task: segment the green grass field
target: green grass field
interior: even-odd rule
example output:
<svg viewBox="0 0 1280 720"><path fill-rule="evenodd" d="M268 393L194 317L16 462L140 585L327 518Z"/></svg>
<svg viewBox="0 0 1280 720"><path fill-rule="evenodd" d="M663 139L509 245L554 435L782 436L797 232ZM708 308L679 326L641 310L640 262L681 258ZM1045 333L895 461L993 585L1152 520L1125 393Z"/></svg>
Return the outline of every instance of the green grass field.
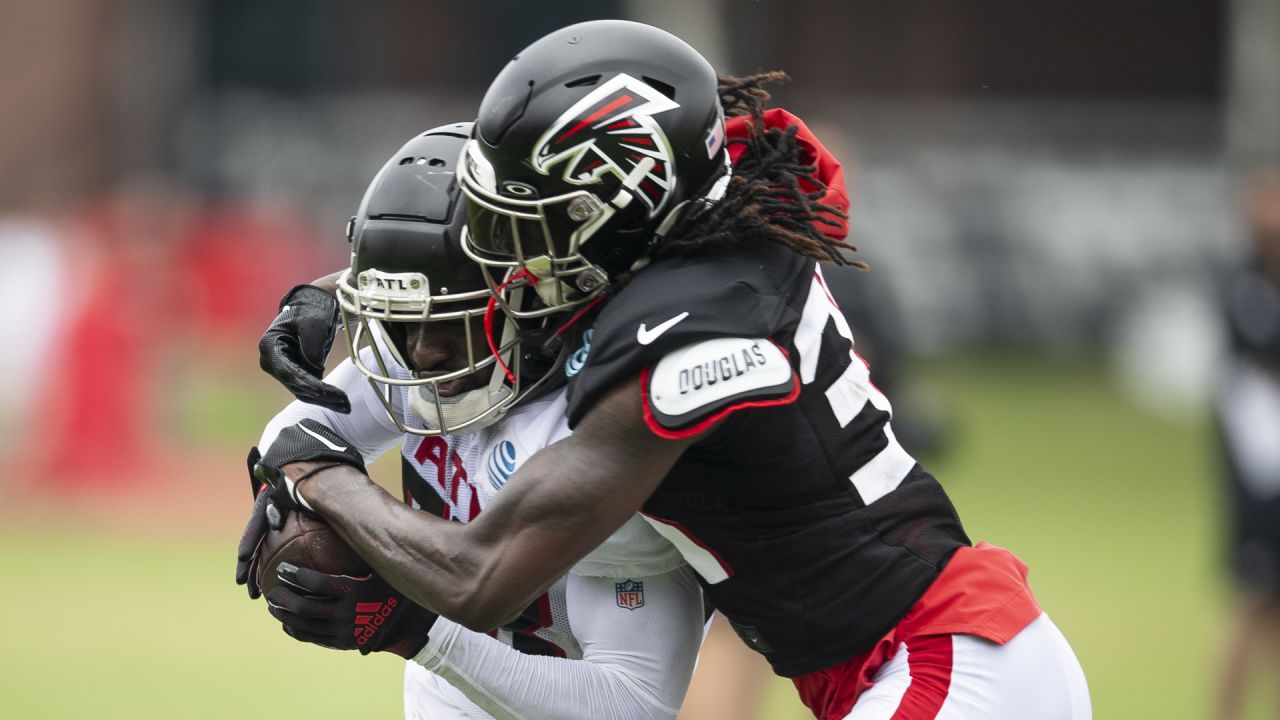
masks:
<svg viewBox="0 0 1280 720"><path fill-rule="evenodd" d="M1088 675L1097 718L1209 718L1218 647L1225 620L1225 577L1219 569L1219 503L1205 429L1197 422L1172 424L1144 415L1118 398L1099 372L1081 365L1029 360L973 361L925 364L920 376L942 401L954 433L950 451L932 466L951 492L972 537L1008 546L1029 563L1036 594L1078 652ZM101 531L12 522L0 529L0 560L6 591L0 597L0 616L6 619L0 654L0 718L391 718L400 716L400 660L319 650L287 639L259 603L251 603L231 581L233 550L242 521L227 516L188 534L149 534L145 529ZM805 717L784 681L779 680L763 717ZM203 504L193 499L192 508L174 510L179 526L184 512L199 515ZM234 478L234 493L242 493L242 478Z"/></svg>

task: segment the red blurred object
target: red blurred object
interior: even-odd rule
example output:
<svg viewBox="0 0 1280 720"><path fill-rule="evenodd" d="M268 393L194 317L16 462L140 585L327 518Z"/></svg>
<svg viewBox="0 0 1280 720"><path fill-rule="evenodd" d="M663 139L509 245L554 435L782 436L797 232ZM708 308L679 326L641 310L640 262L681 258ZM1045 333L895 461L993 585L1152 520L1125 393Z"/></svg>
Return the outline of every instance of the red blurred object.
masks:
<svg viewBox="0 0 1280 720"><path fill-rule="evenodd" d="M55 427L47 437L48 468L42 474L46 480L62 487L75 487L108 482L113 485L130 482L144 449L143 413L145 333L120 306L120 299L127 292L126 270L109 262L93 269L87 291L68 324L55 356L53 389Z"/></svg>
<svg viewBox="0 0 1280 720"><path fill-rule="evenodd" d="M191 220L181 245L184 251L175 268L181 285L184 322L194 323L214 342L253 342L273 316L279 299L290 286L311 280L334 269L321 267L315 233L303 222L285 213L254 212L234 205L213 206ZM253 345L244 345L245 352L251 354Z"/></svg>
<svg viewBox="0 0 1280 720"><path fill-rule="evenodd" d="M241 205L223 204L192 211L180 202L158 197L119 197L96 203L77 217L70 276L75 279L67 317L47 365L50 371L37 416L41 422L28 446L30 471L43 488L64 490L138 487L162 476L173 438L168 436L170 404L182 395L161 386L175 375L165 360L216 367L230 359L256 369L255 341L274 313L279 296L290 286L321 274L313 235L304 223L282 211L261 212Z"/></svg>
<svg viewBox="0 0 1280 720"><path fill-rule="evenodd" d="M831 206L847 214L850 206L842 164L821 142L801 119L787 111L779 108L771 108L761 113L765 129L784 129L794 126L797 130L796 137L807 156L802 159L815 166L814 177L825 185L824 193L820 199L821 203ZM848 234L848 218L828 213L823 223L813 223L816 230L835 240L843 240ZM730 140L747 138L749 117L740 116L726 119L726 137ZM737 162L747 147L741 142L729 142L727 150L732 162ZM813 192L818 189L815 184L801 180L801 189L806 192Z"/></svg>

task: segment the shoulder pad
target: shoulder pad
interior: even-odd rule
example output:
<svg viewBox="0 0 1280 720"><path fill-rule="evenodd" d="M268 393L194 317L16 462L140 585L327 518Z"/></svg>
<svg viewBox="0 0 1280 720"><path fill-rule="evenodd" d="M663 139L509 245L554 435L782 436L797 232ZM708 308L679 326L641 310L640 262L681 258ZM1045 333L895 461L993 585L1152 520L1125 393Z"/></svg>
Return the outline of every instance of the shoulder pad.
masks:
<svg viewBox="0 0 1280 720"><path fill-rule="evenodd" d="M759 338L719 338L688 345L665 356L644 376L645 420L655 433L664 437L688 437L698 434L715 422L733 411L749 407L785 404L793 401L798 395L799 384L785 352L770 340Z"/></svg>
<svg viewBox="0 0 1280 720"><path fill-rule="evenodd" d="M681 349L712 339L755 338L785 336L798 320L799 310L787 295L796 278L810 274L813 261L773 247L726 251L717 255L664 259L642 270L614 296L607 300L592 324L591 336L565 370L570 380L568 416L573 427L604 392Z"/></svg>

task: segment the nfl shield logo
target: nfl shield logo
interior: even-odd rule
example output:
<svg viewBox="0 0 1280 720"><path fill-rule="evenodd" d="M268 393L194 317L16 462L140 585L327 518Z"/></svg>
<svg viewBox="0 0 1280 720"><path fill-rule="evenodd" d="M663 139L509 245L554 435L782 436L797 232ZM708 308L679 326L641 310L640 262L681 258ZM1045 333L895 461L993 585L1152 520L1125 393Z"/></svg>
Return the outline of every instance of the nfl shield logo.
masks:
<svg viewBox="0 0 1280 720"><path fill-rule="evenodd" d="M644 606L644 594L643 581L637 581L629 579L623 582L615 583L617 602L617 606L630 610L637 609Z"/></svg>

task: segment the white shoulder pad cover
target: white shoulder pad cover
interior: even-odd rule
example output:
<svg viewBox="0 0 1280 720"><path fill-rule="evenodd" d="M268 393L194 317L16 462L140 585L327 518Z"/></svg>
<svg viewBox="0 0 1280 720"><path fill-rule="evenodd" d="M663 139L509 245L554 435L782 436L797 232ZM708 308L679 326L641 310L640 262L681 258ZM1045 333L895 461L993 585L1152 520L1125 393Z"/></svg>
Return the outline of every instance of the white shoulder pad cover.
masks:
<svg viewBox="0 0 1280 720"><path fill-rule="evenodd" d="M673 431L681 430L747 403L785 398L794 390L795 382L793 371L784 352L770 340L761 338L718 338L689 345L667 355L653 367L648 389L648 401L654 421L662 428Z"/></svg>
<svg viewBox="0 0 1280 720"><path fill-rule="evenodd" d="M664 574L686 564L679 549L654 529L638 512L591 552L571 568L570 573L581 576L626 578L631 577L646 577Z"/></svg>

